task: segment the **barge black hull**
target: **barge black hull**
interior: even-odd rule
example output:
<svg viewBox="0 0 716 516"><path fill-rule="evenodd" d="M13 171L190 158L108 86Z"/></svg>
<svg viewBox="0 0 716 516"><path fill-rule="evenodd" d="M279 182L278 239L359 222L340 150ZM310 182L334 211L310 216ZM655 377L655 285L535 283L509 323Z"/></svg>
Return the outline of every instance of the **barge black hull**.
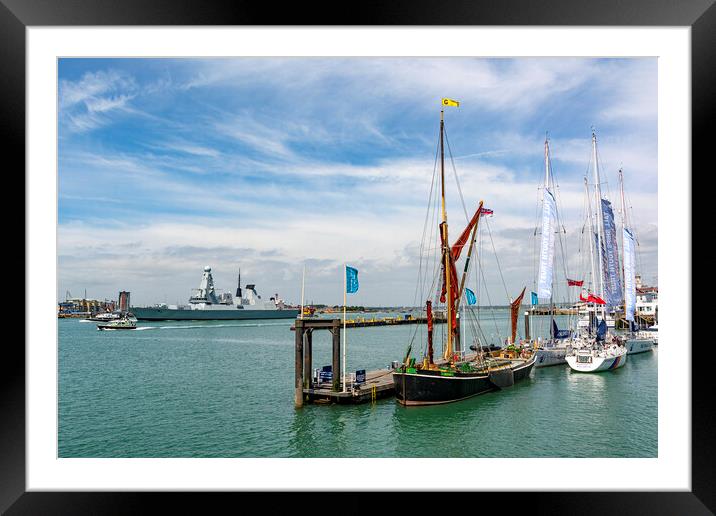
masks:
<svg viewBox="0 0 716 516"><path fill-rule="evenodd" d="M393 372L396 400L401 404L407 406L417 406L443 404L463 400L484 393L501 389L487 373L463 373L457 372L450 376L445 376L439 371L419 371L415 373ZM529 360L512 368L511 371L514 381L509 384L522 380L530 375L535 363L534 354Z"/></svg>
<svg viewBox="0 0 716 516"><path fill-rule="evenodd" d="M442 404L466 399L487 392L498 389L489 379L488 374L474 375L463 374L452 376L441 376L439 372L435 374L422 373L418 374L399 373L395 372L393 376L396 398L399 404L410 406Z"/></svg>

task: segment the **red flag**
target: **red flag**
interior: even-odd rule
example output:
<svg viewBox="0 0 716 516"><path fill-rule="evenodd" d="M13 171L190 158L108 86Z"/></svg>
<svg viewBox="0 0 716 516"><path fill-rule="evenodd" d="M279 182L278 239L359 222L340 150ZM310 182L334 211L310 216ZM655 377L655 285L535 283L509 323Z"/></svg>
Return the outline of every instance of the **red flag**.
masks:
<svg viewBox="0 0 716 516"><path fill-rule="evenodd" d="M579 299L584 302L591 302L602 305L606 304L606 302L601 298L590 293L588 293L588 297L586 298L583 297L582 293L580 293Z"/></svg>
<svg viewBox="0 0 716 516"><path fill-rule="evenodd" d="M482 208L481 211L481 213L487 215L492 215L494 210L486 208Z"/></svg>
<svg viewBox="0 0 716 516"><path fill-rule="evenodd" d="M568 286L583 286L584 281L582 280L574 280L567 278Z"/></svg>
<svg viewBox="0 0 716 516"><path fill-rule="evenodd" d="M601 298L597 296L590 294L588 298L588 300L597 304L604 305L606 304L606 301L605 301Z"/></svg>

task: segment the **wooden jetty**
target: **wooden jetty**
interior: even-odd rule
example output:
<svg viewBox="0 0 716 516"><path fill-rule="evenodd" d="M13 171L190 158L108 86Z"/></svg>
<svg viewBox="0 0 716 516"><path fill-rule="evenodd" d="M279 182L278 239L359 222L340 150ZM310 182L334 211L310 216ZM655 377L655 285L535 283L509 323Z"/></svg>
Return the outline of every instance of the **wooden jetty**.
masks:
<svg viewBox="0 0 716 516"><path fill-rule="evenodd" d="M573 308L563 308L555 307L551 311L549 307L535 307L530 310L531 315L574 315L578 314L578 310Z"/></svg>
<svg viewBox="0 0 716 516"><path fill-rule="evenodd" d="M367 371L365 381L359 384L351 383L347 385L346 392L343 392L341 364L341 336L342 321L338 319L297 319L291 330L295 331L295 407L302 407L304 402L327 403L361 403L375 400L395 395L391 368L373 371ZM328 330L332 336L332 382L315 383L312 374L312 359L313 333L317 330ZM378 324L371 324L366 326L378 326Z"/></svg>
<svg viewBox="0 0 716 516"><path fill-rule="evenodd" d="M345 324L347 328L368 327L398 325L415 324L427 324L427 317L415 317L411 315L407 315L402 317L367 318L361 317L353 319L346 319ZM447 322L445 317L439 317L433 316L433 324L439 324ZM309 318L305 318L302 320L309 322L320 320L325 321L334 319L323 319L313 317ZM292 331L296 328L291 327ZM341 319L341 325L344 323Z"/></svg>

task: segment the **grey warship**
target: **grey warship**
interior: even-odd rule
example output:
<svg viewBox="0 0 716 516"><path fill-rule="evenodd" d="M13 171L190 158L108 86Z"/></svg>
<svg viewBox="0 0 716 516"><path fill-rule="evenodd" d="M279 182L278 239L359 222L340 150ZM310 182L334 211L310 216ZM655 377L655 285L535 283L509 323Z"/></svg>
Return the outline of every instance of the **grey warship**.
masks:
<svg viewBox="0 0 716 516"><path fill-rule="evenodd" d="M242 290L240 273L235 297L228 292L218 294L215 288L210 266L205 266L199 288L192 291L188 306L180 306L158 305L150 307L132 307L131 310L138 320L150 321L171 320L252 320L275 319L295 319L299 313L299 309L288 309L284 307L284 303L276 294L267 301L263 301L261 297L256 290L255 284L247 284Z"/></svg>

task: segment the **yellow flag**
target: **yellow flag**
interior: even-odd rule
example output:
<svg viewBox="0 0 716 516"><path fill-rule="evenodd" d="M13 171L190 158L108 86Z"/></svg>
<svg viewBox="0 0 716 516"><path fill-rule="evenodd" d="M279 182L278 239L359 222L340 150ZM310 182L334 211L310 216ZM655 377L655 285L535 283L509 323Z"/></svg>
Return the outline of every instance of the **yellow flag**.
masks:
<svg viewBox="0 0 716 516"><path fill-rule="evenodd" d="M442 98L442 105L445 106L452 106L459 107L459 102L451 99L446 98Z"/></svg>

